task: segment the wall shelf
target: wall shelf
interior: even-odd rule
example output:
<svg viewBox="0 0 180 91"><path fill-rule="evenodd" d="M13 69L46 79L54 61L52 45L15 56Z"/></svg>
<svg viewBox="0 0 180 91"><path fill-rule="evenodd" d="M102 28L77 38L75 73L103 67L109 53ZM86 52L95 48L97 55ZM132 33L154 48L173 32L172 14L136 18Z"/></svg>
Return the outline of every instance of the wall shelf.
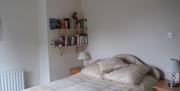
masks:
<svg viewBox="0 0 180 91"><path fill-rule="evenodd" d="M54 29L51 31L57 31L68 30L66 31L74 30L72 31L81 30L88 30L86 29Z"/></svg>
<svg viewBox="0 0 180 91"><path fill-rule="evenodd" d="M68 48L75 48L75 52L77 52L77 53L81 51L82 51L87 48L88 45L86 44L82 44L80 45L74 45L68 46L58 47L60 51L60 55L62 56L63 54L65 49Z"/></svg>
<svg viewBox="0 0 180 91"><path fill-rule="evenodd" d="M51 18L49 19L50 23L50 31L57 32L59 36L56 40L52 40L51 45L53 47L58 47L60 51L60 55L64 55L63 54L65 50L65 49L70 48L75 48L75 51L78 52L82 51L86 49L88 45L88 35L87 30L88 32L87 25L87 19L83 18L77 20L79 21L76 21L76 19L70 18L64 18L60 20L60 19L55 18Z"/></svg>
<svg viewBox="0 0 180 91"><path fill-rule="evenodd" d="M87 33L88 29L55 29L50 31L59 32L60 37L62 35L72 35L76 34Z"/></svg>

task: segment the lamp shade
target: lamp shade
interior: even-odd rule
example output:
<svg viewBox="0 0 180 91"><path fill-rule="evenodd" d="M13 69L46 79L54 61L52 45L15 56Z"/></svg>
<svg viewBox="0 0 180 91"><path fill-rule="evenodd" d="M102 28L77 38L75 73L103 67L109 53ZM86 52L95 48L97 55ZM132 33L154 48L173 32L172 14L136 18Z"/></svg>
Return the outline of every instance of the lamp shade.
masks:
<svg viewBox="0 0 180 91"><path fill-rule="evenodd" d="M175 60L171 60L167 66L167 71L173 73L179 73L180 71L180 67L179 62Z"/></svg>
<svg viewBox="0 0 180 91"><path fill-rule="evenodd" d="M89 54L86 52L80 52L77 59L80 60L89 60L90 58Z"/></svg>

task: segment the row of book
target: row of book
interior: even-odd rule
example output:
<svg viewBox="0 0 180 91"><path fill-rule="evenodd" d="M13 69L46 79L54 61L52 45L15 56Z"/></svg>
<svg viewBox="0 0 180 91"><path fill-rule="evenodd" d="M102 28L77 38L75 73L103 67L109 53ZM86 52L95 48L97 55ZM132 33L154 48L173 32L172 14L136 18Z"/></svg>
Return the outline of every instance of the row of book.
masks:
<svg viewBox="0 0 180 91"><path fill-rule="evenodd" d="M82 34L80 35L66 36L60 36L58 40L52 41L51 45L54 47L60 46L58 47L70 46L77 45L88 44L88 38L86 34Z"/></svg>
<svg viewBox="0 0 180 91"><path fill-rule="evenodd" d="M49 19L50 29L54 30L52 29L87 29L87 19L82 19L78 20L78 21L72 18L67 18L59 19L55 18L51 18Z"/></svg>

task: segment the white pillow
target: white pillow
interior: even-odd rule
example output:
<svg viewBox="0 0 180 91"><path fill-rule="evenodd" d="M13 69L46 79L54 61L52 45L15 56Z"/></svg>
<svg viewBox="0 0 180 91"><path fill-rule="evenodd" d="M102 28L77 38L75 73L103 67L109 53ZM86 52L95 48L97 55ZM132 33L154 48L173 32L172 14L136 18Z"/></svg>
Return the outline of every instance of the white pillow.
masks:
<svg viewBox="0 0 180 91"><path fill-rule="evenodd" d="M114 57L110 58L100 59L102 60L96 63L99 65L100 71L102 74L107 73L116 69L121 68L127 66L127 64L125 64L121 58Z"/></svg>
<svg viewBox="0 0 180 91"><path fill-rule="evenodd" d="M145 76L150 70L151 69L145 66L133 64L129 64L128 66L118 70L113 71L109 73L103 75L103 78L106 79L116 82L124 83L128 85L136 85L142 81L142 80Z"/></svg>
<svg viewBox="0 0 180 91"><path fill-rule="evenodd" d="M97 62L94 62L88 65L83 69L81 70L81 74L83 74L89 76L98 78L102 79L102 74L100 73L99 66L98 67Z"/></svg>

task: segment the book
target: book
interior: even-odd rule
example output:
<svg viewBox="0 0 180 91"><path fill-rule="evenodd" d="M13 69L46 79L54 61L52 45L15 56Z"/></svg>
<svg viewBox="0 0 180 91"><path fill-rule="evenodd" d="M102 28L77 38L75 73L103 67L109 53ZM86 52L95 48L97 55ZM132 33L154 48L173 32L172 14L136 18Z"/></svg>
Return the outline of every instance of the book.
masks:
<svg viewBox="0 0 180 91"><path fill-rule="evenodd" d="M62 19L60 22L60 29L65 29L65 21Z"/></svg>
<svg viewBox="0 0 180 91"><path fill-rule="evenodd" d="M64 25L65 23L64 28L65 29L70 29L70 20L71 19L67 18L62 19L64 20Z"/></svg>
<svg viewBox="0 0 180 91"><path fill-rule="evenodd" d="M51 18L50 17L49 22L50 29L54 30L55 29L60 29L60 24L61 20L56 18Z"/></svg>

